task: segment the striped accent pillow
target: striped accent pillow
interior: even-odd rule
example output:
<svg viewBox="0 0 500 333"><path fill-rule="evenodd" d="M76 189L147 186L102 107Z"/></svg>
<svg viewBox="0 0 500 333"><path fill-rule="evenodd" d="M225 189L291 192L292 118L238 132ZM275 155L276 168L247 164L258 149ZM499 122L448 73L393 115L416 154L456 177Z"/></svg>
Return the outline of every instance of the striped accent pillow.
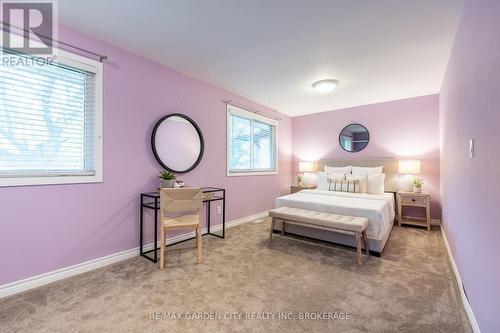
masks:
<svg viewBox="0 0 500 333"><path fill-rule="evenodd" d="M358 179L328 179L329 185L328 190L331 191L347 192L352 193L360 193L360 180Z"/></svg>

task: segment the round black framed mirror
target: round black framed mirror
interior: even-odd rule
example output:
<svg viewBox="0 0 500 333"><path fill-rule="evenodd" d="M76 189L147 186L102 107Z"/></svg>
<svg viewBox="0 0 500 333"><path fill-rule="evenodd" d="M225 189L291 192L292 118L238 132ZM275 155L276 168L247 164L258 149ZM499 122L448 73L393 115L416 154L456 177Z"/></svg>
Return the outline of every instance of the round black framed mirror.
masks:
<svg viewBox="0 0 500 333"><path fill-rule="evenodd" d="M186 173L194 169L200 162L204 153L204 140L202 132L198 125L189 117L183 114L175 113L164 116L158 120L153 129L151 139L151 144L154 156L161 166L168 171L175 173Z"/></svg>
<svg viewBox="0 0 500 333"><path fill-rule="evenodd" d="M340 145L345 151L353 153L358 152L364 149L368 145L370 138L369 132L366 127L360 124L353 123L348 125L341 130L339 137L339 141Z"/></svg>

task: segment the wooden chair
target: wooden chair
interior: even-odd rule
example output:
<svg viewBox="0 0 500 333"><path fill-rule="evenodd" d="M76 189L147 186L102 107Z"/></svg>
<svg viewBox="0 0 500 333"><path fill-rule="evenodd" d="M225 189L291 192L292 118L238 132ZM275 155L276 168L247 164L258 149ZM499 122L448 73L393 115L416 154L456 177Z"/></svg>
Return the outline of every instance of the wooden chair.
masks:
<svg viewBox="0 0 500 333"><path fill-rule="evenodd" d="M198 252L198 262L202 262L201 218L201 210L203 206L202 197L202 190L199 188L162 188L160 191L160 220L161 228L160 269L164 269L165 263L165 243L167 236L167 231L171 230L186 229L195 229L196 235L196 244ZM179 215L182 213L189 213L191 214ZM174 214L177 216L172 216Z"/></svg>

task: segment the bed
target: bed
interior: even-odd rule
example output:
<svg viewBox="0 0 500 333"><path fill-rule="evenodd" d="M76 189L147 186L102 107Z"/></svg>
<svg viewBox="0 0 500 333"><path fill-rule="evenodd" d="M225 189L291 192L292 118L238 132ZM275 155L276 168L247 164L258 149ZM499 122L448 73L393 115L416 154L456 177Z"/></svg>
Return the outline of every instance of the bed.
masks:
<svg viewBox="0 0 500 333"><path fill-rule="evenodd" d="M320 190L303 190L299 192L276 198L275 207L290 207L344 215L366 217L369 222L367 229L367 235L371 252L377 255L382 253L393 226L395 215L395 193L397 189L397 160L360 160L356 161L318 161L318 170L323 170L324 165L331 166L384 166L384 173L386 174L385 193L379 195L362 193L350 193ZM299 235L323 240L350 246L356 246L351 233L333 232L295 226L288 226L287 232ZM280 230L282 225L276 224L276 230Z"/></svg>

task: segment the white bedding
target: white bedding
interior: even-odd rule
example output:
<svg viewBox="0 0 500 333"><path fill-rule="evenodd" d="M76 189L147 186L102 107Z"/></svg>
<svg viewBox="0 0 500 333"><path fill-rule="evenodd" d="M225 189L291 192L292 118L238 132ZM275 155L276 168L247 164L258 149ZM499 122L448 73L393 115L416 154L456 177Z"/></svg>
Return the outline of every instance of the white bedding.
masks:
<svg viewBox="0 0 500 333"><path fill-rule="evenodd" d="M368 218L369 222L367 229L367 236L371 238L382 239L391 226L395 217L395 210L394 195L391 193L385 193L380 195L329 191L321 190L303 190L299 192L276 198L275 207L281 207L285 206L290 207L343 215L364 217Z"/></svg>

